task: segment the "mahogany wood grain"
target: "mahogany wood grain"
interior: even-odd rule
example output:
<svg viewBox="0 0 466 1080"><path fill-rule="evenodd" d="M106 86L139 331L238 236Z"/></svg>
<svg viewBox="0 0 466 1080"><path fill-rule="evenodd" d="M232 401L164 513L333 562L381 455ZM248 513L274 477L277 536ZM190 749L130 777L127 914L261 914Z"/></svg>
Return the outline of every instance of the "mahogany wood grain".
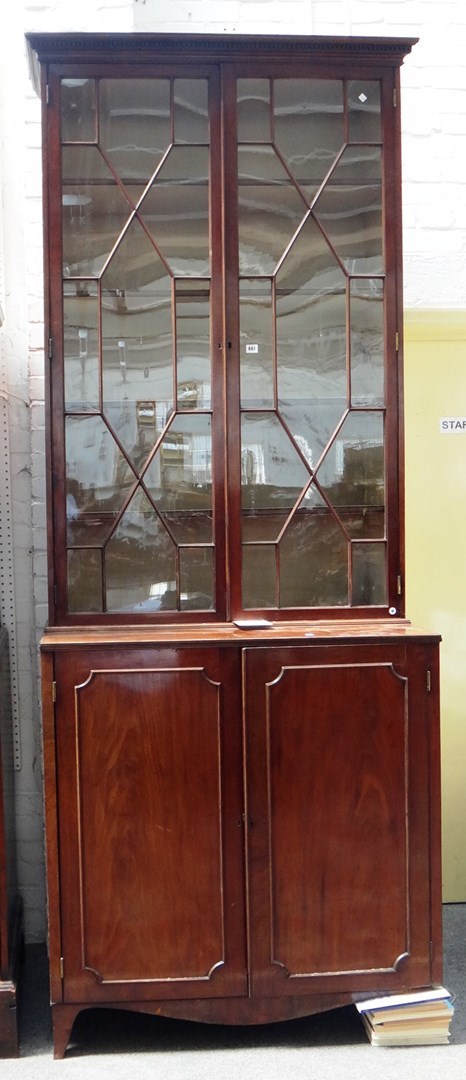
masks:
<svg viewBox="0 0 466 1080"><path fill-rule="evenodd" d="M135 653L91 653L56 657L56 672L61 720L57 730L60 874L65 1002L163 997L241 994L247 992L243 905L241 711L235 652L163 650Z"/></svg>

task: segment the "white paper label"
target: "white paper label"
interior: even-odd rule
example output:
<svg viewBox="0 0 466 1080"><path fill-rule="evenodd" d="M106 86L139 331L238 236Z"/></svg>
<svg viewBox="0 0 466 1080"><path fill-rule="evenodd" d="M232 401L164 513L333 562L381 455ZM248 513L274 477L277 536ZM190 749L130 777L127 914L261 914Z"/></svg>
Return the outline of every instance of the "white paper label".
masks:
<svg viewBox="0 0 466 1080"><path fill-rule="evenodd" d="M252 354L256 354L259 352L259 348L258 344L254 343L249 343L247 344L246 345L246 353Z"/></svg>
<svg viewBox="0 0 466 1080"><path fill-rule="evenodd" d="M440 431L443 433L461 433L466 434L466 417L442 417L439 422L440 426Z"/></svg>

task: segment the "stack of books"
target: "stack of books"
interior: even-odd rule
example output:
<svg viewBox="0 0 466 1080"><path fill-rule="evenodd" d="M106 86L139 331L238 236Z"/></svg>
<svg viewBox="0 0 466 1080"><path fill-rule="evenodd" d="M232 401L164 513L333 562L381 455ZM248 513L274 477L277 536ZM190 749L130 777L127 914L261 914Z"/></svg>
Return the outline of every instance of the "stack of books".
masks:
<svg viewBox="0 0 466 1080"><path fill-rule="evenodd" d="M443 986L434 989L375 998L357 1003L356 1007L360 1014L370 1041L373 1045L386 1046L445 1044L449 1042L450 1026L454 1012L451 996Z"/></svg>

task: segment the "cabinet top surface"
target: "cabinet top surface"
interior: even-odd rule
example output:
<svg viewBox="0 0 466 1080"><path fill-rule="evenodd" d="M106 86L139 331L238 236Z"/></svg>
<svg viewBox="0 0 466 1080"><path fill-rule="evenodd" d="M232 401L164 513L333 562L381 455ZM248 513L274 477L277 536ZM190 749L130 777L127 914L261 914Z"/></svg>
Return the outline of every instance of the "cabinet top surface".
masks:
<svg viewBox="0 0 466 1080"><path fill-rule="evenodd" d="M161 625L156 627L74 627L50 628L45 631L41 645L43 649L76 646L158 645L163 644L180 645L184 644L245 645L265 645L349 643L360 641L365 644L407 640L432 643L440 641L440 635L414 627L406 620L326 620L301 623L272 623L265 625L253 620L245 620L238 623L222 623L211 626L193 624L184 626Z"/></svg>

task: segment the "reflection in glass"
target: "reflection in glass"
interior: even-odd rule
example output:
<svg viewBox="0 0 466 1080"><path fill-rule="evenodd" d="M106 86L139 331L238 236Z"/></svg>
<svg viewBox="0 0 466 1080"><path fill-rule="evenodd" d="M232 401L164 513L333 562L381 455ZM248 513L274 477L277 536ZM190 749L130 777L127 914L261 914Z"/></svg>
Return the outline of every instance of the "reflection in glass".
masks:
<svg viewBox="0 0 466 1080"><path fill-rule="evenodd" d="M66 412L97 410L99 406L99 358L97 286L94 281L82 281L76 282L65 282L64 291L63 310L65 404Z"/></svg>
<svg viewBox="0 0 466 1080"><path fill-rule="evenodd" d="M270 110L270 81L266 79L238 79L237 86L237 107L238 141L243 142L271 142Z"/></svg>
<svg viewBox="0 0 466 1080"><path fill-rule="evenodd" d="M198 79L178 79L174 83L174 138L176 143L209 143L208 107L208 84L206 80Z"/></svg>
<svg viewBox="0 0 466 1080"><path fill-rule="evenodd" d="M280 607L328 607L348 604L348 544L335 518L323 503L321 507L307 508L305 499L289 525L279 546L280 556Z"/></svg>
<svg viewBox="0 0 466 1080"><path fill-rule="evenodd" d="M266 609L276 607L276 549L274 545L247 546L243 544L242 553L242 583L243 605L245 609Z"/></svg>
<svg viewBox="0 0 466 1080"><path fill-rule="evenodd" d="M63 185L62 201L63 209L62 221L63 227L63 260L64 276L96 276L100 273L130 214L130 205L106 165L98 149L90 146L69 146L62 149Z"/></svg>
<svg viewBox="0 0 466 1080"><path fill-rule="evenodd" d="M67 575L68 601L68 610L73 613L89 612L98 613L103 610L102 601L102 558L100 550L68 550Z"/></svg>
<svg viewBox="0 0 466 1080"><path fill-rule="evenodd" d="M383 273L382 217L381 184L366 182L356 184L339 184L338 166L315 204L315 215L335 249L336 253L350 273L379 274Z"/></svg>
<svg viewBox="0 0 466 1080"><path fill-rule="evenodd" d="M259 148L239 147L239 192L238 199L239 221L239 259L240 273L245 276L271 275L287 247L306 212L306 205L272 147Z"/></svg>
<svg viewBox="0 0 466 1080"><path fill-rule="evenodd" d="M372 181L381 182L382 176L382 169L381 148L372 146L348 145L344 151L338 163L338 178L340 182L347 181L358 183Z"/></svg>
<svg viewBox="0 0 466 1080"><path fill-rule="evenodd" d="M176 609L177 604L175 547L148 500L140 489L133 498L105 549L106 593L106 605L108 611L152 612Z"/></svg>
<svg viewBox="0 0 466 1080"><path fill-rule="evenodd" d="M144 476L144 482L160 512L201 511L212 510L212 454L211 417L202 413L196 415L186 414L176 416L163 436L162 443Z"/></svg>
<svg viewBox="0 0 466 1080"><path fill-rule="evenodd" d="M278 271L277 278L277 293L303 291L310 299L324 296L328 293L338 294L345 291L345 275L335 255L313 219L309 216L299 231Z"/></svg>
<svg viewBox="0 0 466 1080"><path fill-rule="evenodd" d="M140 206L140 214L162 256L167 262L172 273L177 276L202 277L208 276L210 271L209 215L209 152L208 147L194 147L176 146L171 149L147 195Z"/></svg>
<svg viewBox="0 0 466 1080"><path fill-rule="evenodd" d="M384 453L383 412L355 411L349 414L318 470L318 480L332 505L337 506L378 506L384 504Z"/></svg>
<svg viewBox="0 0 466 1080"><path fill-rule="evenodd" d="M66 448L66 483L68 543L75 545L94 545L102 543L108 535L118 513L125 501L135 480L132 471L100 416L67 417L65 430Z"/></svg>
<svg viewBox="0 0 466 1080"><path fill-rule="evenodd" d="M277 365L279 401L284 403L312 401L322 403L336 400L346 402L347 384L346 353L346 300L343 282L340 291L321 295L310 286L309 291L302 290L277 293Z"/></svg>
<svg viewBox="0 0 466 1080"><path fill-rule="evenodd" d="M173 344L171 280L150 241L138 221L134 219L102 276L102 357L104 414L136 467L140 468L173 409Z"/></svg>
<svg viewBox="0 0 466 1080"><path fill-rule="evenodd" d="M385 514L384 505L380 506L353 508L349 510L341 507L338 508L338 515L349 535L351 539L358 540L385 539Z"/></svg>
<svg viewBox="0 0 466 1080"><path fill-rule="evenodd" d="M124 183L137 183L142 190L158 165L171 140L170 109L170 84L168 79L120 79L102 79L99 84L99 141L109 158L113 167Z"/></svg>
<svg viewBox="0 0 466 1080"><path fill-rule="evenodd" d="M176 341L177 363L177 403L179 409L201 409L210 407L211 399L210 299L210 290L207 282L182 279L176 282Z"/></svg>
<svg viewBox="0 0 466 1080"><path fill-rule="evenodd" d="M212 512L196 509L191 510L171 511L163 511L162 516L167 528L177 545L193 545L197 544L210 545L213 540L213 521Z"/></svg>
<svg viewBox="0 0 466 1080"><path fill-rule="evenodd" d="M384 606L387 602L386 567L386 548L384 543L352 543L353 589L352 601L353 605L367 606L371 605Z"/></svg>
<svg viewBox="0 0 466 1080"><path fill-rule="evenodd" d="M247 413L242 417L242 439L241 462L242 484L242 509L258 510L284 508L291 509L310 478L308 470L298 454L292 441L277 418L273 413L253 414Z"/></svg>
<svg viewBox="0 0 466 1080"><path fill-rule="evenodd" d="M240 279L240 354L241 376L241 402L244 407L274 407L274 345L272 299L272 283L269 279Z"/></svg>
<svg viewBox="0 0 466 1080"><path fill-rule="evenodd" d="M213 549L206 547L198 547L194 548L181 548L179 553L180 563L180 610L208 610L213 608L214 577L213 572Z"/></svg>
<svg viewBox="0 0 466 1080"><path fill-rule="evenodd" d="M254 510L249 509L243 510L242 517L242 538L244 543L259 542L265 543L276 542L287 520L288 514L287 510L275 510L267 508Z"/></svg>
<svg viewBox="0 0 466 1080"><path fill-rule="evenodd" d="M381 134L380 83L376 81L362 80L349 80L348 85L348 101L349 137L351 142L381 142Z"/></svg>
<svg viewBox="0 0 466 1080"><path fill-rule="evenodd" d="M274 140L292 172L311 200L344 143L343 84L341 80L321 79L275 79L274 84Z"/></svg>
<svg viewBox="0 0 466 1080"><path fill-rule="evenodd" d="M62 142L73 141L92 142L96 140L96 126L95 121L96 113L95 84L94 80L78 78L69 78L61 80L61 136Z"/></svg>
<svg viewBox="0 0 466 1080"><path fill-rule="evenodd" d="M379 279L352 279L350 283L351 376L351 401L353 405L384 405L384 320L383 281Z"/></svg>

